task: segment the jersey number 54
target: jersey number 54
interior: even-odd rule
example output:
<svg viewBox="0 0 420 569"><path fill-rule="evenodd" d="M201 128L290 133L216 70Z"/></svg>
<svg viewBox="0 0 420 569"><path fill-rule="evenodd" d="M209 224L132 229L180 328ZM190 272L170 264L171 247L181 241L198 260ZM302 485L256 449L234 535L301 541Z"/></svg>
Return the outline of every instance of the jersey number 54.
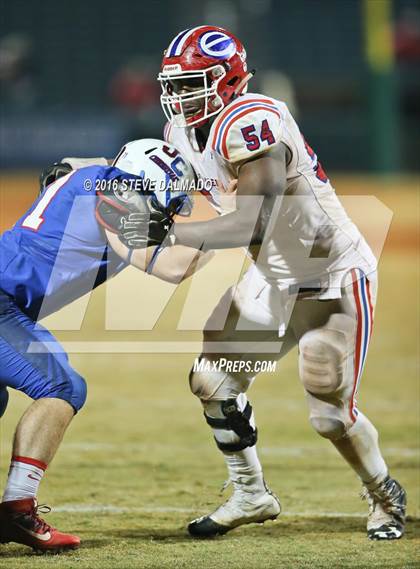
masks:
<svg viewBox="0 0 420 569"><path fill-rule="evenodd" d="M262 142L266 141L269 146L275 143L275 139L273 134L269 126L267 119L264 119L261 125L261 129L259 135L255 132L257 127L254 124L241 128L242 135L246 143L247 149L251 151L258 150L260 147Z"/></svg>

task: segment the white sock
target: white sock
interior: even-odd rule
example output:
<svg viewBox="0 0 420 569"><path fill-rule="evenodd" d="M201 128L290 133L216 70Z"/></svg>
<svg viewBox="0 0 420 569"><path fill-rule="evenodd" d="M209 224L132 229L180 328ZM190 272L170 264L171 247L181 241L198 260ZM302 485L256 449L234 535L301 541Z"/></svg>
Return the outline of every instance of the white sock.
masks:
<svg viewBox="0 0 420 569"><path fill-rule="evenodd" d="M47 466L45 463L28 457L14 456L11 461L6 488L3 495L2 502L31 498L36 497L39 485Z"/></svg>
<svg viewBox="0 0 420 569"><path fill-rule="evenodd" d="M224 452L224 458L229 474L230 479L234 485L238 484L242 486L246 486L248 490L255 494L258 493L265 493L266 489L265 487L262 469L257 453L256 446L252 446L233 453Z"/></svg>
<svg viewBox="0 0 420 569"><path fill-rule="evenodd" d="M365 486L370 489L374 489L388 475L388 470L379 448L377 431L371 422L358 410L357 420L344 437L340 439L332 441L334 445L350 465L357 474Z"/></svg>

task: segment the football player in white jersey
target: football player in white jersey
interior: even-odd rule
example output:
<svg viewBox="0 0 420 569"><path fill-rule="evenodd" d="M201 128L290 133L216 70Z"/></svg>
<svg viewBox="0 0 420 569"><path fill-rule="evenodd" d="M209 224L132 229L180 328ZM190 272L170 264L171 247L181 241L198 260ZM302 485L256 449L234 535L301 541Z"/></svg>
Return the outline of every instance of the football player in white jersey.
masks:
<svg viewBox="0 0 420 569"><path fill-rule="evenodd" d="M330 440L361 480L369 505L368 538L388 540L400 538L404 533L406 496L400 484L390 476L379 448L377 431L367 417L357 410L355 399L372 329L376 292L376 260L360 232L347 216L314 152L306 142L286 105L267 96L247 92L248 82L254 73L247 70L245 49L239 40L226 30L211 26L200 26L180 32L165 51L159 79L162 86L161 102L168 120L164 136L191 162L200 179L217 181L207 196L217 211L221 212L219 187L237 183L236 210L209 221L174 224L171 241L191 247L210 249L249 246L255 262L242 281L227 292L215 309L205 328L201 371L192 371L190 377L191 390L201 400L206 420L225 459L233 489L232 497L213 512L189 523L189 532L195 537L207 537L224 533L243 524L275 519L281 511L278 499L266 486L256 448L257 436L253 411L245 394L255 375L245 370L228 372L211 366L222 358L233 360L279 359L293 347L298 345L299 375L306 393L311 424L320 435ZM269 353L268 344L280 341L282 346L276 353ZM232 345L244 347L232 354Z"/></svg>

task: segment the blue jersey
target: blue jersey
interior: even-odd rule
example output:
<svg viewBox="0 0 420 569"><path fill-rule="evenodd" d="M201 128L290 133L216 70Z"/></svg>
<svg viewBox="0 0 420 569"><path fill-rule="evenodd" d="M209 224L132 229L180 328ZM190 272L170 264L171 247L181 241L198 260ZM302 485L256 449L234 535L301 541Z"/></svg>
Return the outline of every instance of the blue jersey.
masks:
<svg viewBox="0 0 420 569"><path fill-rule="evenodd" d="M11 230L5 232L0 238L0 288L13 298L18 307L33 320L46 316L88 292L123 269L127 264L108 246L105 234L95 217L96 197L94 188L100 188L100 181L127 177L129 175L116 168L91 166L73 172L49 185L26 213L17 222Z"/></svg>

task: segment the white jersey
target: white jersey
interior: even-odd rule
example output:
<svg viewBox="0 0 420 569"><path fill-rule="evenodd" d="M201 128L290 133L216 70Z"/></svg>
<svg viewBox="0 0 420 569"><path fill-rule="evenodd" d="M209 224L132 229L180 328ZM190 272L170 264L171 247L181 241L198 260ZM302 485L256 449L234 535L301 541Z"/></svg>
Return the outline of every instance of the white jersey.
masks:
<svg viewBox="0 0 420 569"><path fill-rule="evenodd" d="M225 107L212 124L205 148L200 149L195 136L195 129L172 128L169 124L165 129L165 140L176 146L191 163L205 188L211 188L208 198L216 210L221 214L219 184L226 185L238 176L239 169L242 163L265 152L281 142L289 149L290 158L286 170L287 185L284 194L272 215L270 223L256 261L257 267L268 281L277 281L278 285L307 284L308 288L321 288L324 292L320 298L333 298L341 295L340 288L344 274L353 268L359 268L368 276L376 270L377 260L357 228L347 215L319 162L316 155L304 139L295 121L284 103L259 94L247 94L241 96Z"/></svg>

